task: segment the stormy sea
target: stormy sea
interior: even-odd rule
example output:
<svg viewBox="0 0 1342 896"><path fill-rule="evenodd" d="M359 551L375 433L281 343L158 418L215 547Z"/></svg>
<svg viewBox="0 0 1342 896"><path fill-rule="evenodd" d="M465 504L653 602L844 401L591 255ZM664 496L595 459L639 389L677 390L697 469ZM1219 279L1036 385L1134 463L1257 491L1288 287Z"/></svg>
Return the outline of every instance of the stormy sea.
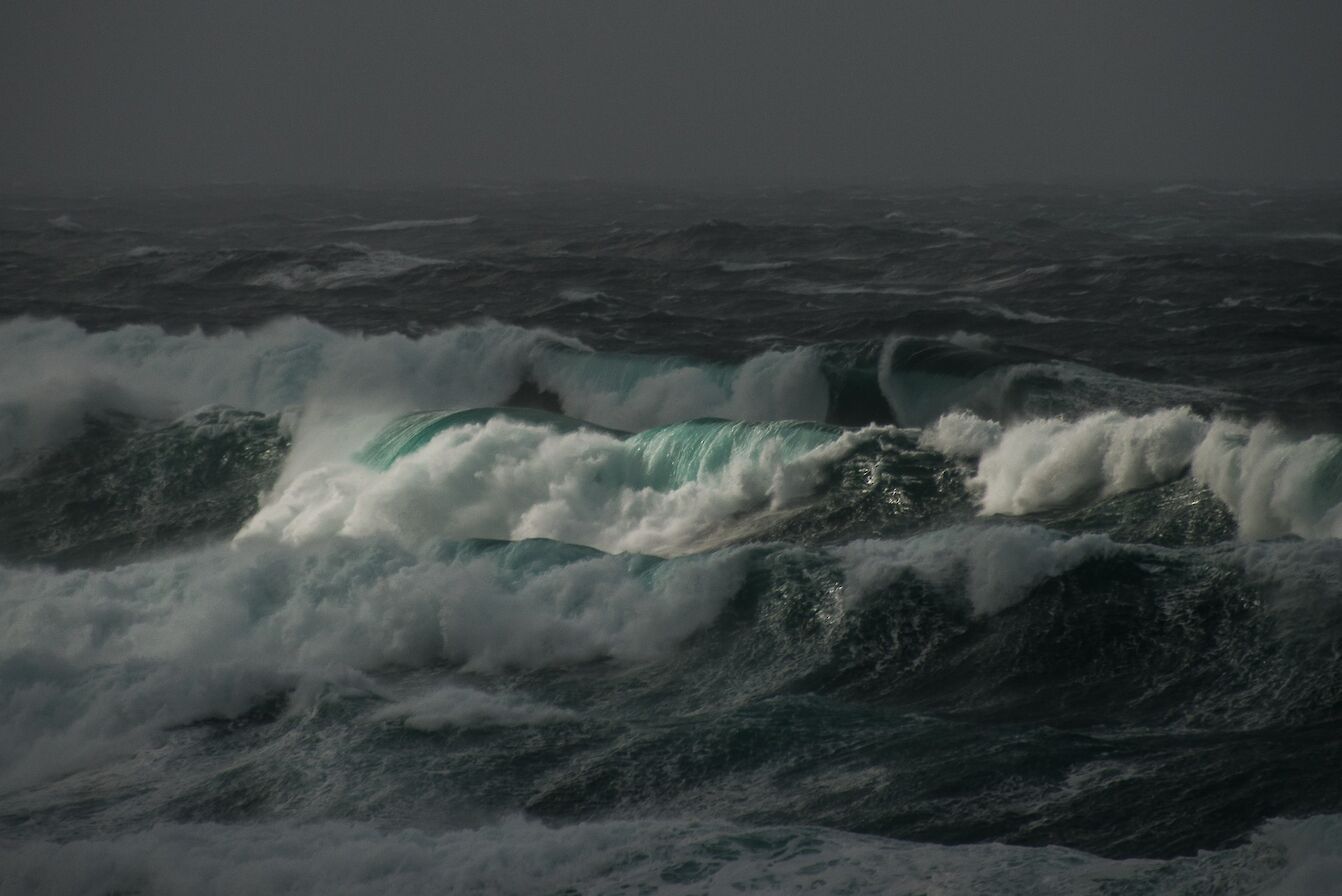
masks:
<svg viewBox="0 0 1342 896"><path fill-rule="evenodd" d="M1204 185L725 190L660 189L574 182L542 187L491 185L425 191L211 188L0 196L0 890L7 894L444 893L1320 894L1342 890L1342 189Z"/></svg>

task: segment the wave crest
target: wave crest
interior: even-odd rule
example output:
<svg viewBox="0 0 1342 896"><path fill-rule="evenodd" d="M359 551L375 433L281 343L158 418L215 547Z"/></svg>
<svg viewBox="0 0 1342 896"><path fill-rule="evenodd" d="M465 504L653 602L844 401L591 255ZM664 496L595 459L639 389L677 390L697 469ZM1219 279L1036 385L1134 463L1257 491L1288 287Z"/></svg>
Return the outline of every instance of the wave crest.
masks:
<svg viewBox="0 0 1342 896"><path fill-rule="evenodd" d="M1133 417L1112 410L1072 420L1057 418L1033 420L1005 428L965 412L948 413L922 434L923 444L950 456L977 458L973 484L980 490L982 512L1018 515L1067 506L1171 481L1189 472L1232 510L1244 538L1266 538L1289 535L1311 538L1342 537L1342 437L1321 434L1298 440L1268 421L1252 425L1204 418L1184 406Z"/></svg>
<svg viewBox="0 0 1342 896"><path fill-rule="evenodd" d="M688 421L627 436L577 425L553 426L548 419L512 413L471 411L463 415L415 416L409 431L395 424L368 448L385 472L350 463L325 464L298 476L269 501L243 529L238 539L267 538L296 544L336 534L357 537L391 535L409 546L421 546L448 537L522 538L543 537L616 551L682 553L744 513L783 509L816 492L833 466L871 434L800 423L749 424L714 420Z"/></svg>

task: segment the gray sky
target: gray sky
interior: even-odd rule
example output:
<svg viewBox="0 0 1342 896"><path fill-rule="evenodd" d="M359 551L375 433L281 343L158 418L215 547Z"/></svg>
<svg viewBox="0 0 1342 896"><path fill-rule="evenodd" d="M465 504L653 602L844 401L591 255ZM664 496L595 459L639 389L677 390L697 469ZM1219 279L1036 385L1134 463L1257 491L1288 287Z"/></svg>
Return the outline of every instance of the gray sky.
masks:
<svg viewBox="0 0 1342 896"><path fill-rule="evenodd" d="M318 0L133 2L14 0L0 16L0 184L235 181L372 183L585 177L646 180L795 181L1165 179L1309 180L1342 178L1342 4L1336 0L946 0L919 2L457 2Z"/></svg>

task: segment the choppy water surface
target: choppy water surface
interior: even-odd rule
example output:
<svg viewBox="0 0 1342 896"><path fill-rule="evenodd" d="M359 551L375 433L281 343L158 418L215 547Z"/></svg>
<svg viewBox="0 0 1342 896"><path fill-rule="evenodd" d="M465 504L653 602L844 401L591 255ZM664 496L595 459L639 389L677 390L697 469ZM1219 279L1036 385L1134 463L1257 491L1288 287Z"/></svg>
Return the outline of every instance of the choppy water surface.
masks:
<svg viewBox="0 0 1342 896"><path fill-rule="evenodd" d="M1049 188L698 193L575 187L360 193L224 189L129 195L4 197L0 226L0 891L20 893L377 892L1324 893L1342 877L1342 193L1178 186L1102 191Z"/></svg>

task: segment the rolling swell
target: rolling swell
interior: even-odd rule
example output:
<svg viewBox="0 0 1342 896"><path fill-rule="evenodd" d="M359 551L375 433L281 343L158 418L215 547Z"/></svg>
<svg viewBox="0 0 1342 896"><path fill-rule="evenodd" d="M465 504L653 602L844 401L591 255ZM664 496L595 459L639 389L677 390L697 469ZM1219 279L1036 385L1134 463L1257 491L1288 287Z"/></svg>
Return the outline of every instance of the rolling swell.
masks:
<svg viewBox="0 0 1342 896"><path fill-rule="evenodd" d="M300 445L329 441L316 457L339 456L342 436L327 437L331 409L368 416L365 434L392 409L444 398L447 408L496 403L546 404L526 398L527 376L542 380L553 405L579 404L595 412L594 424L551 415L544 425L618 436L611 424L689 417L702 406L748 420L810 407L819 416L875 417L851 411L879 399L896 417L940 413L922 432L922 457L910 441L885 432L882 444L839 470L838 490L800 487L824 500L813 515L769 529L780 537L810 538L909 523L958 506L972 489L985 513L1034 514L1070 510L1176 481L1188 471L1218 499L1210 502L1193 494L1168 506L1172 526L1197 505L1230 507L1244 536L1267 537L1290 533L1310 537L1335 533L1341 501L1335 436L1294 437L1272 424L1242 425L1187 409L1086 413L1096 394L1093 378L1045 380L1067 417L1039 417L1028 414L1038 361L1027 353L977 341L892 338L874 361L872 348L765 353L740 366L589 352L520 329L492 326L454 330L414 340L399 336L349 337L295 320L250 333L169 335L146 327L91 334L59 322L18 321L6 324L14 374L0 407L11 469L10 559L79 557L85 537L65 528L84 500L71 484L63 518L54 496L43 504L35 498L80 457L119 457L121 452L177 452L176 458L139 461L165 471L186 470L187 441L177 448L143 437L130 449L114 446L126 433L158 428L213 393L266 414L301 406L291 416ZM120 542L129 553L149 548L172 531L217 531L240 522L273 475L286 446L273 430L250 447L239 441L222 463L251 471L222 488L249 489L253 496L226 499L201 480L200 524L184 520ZM67 376L55 381L25 383L24 359L59 346L73 355ZM167 519L166 503L149 499L112 505L119 469L105 464L101 483L82 487L90 506L158 507ZM676 450L657 461L672 466L654 475L631 463L619 474L629 486L654 484L664 474L682 486L697 474L674 472ZM831 430L791 425L740 429L776 442ZM1148 395L1118 379L1099 392L1122 389L1137 408L1165 397L1161 388ZM972 460L974 474L966 479L936 453ZM431 414L434 427L414 429L421 444L456 412ZM673 436L674 427L656 437L663 442L703 442L706 434ZM757 504L775 504L773 485L756 485ZM702 449L730 458L732 435ZM647 429L627 445L646 460ZM86 556L116 556L115 538ZM185 361L203 351L211 363L203 366ZM514 408L513 419L546 413ZM1199 531L1220 531L1210 516ZM45 391L40 402L29 398L39 386ZM373 465L389 466L396 452Z"/></svg>
<svg viewBox="0 0 1342 896"><path fill-rule="evenodd" d="M1284 554L1155 553L1007 528L935 533L924 543L855 544L832 556L781 553L749 576L745 590L719 621L671 659L668 680L649 670L654 694L673 676L687 714L710 698L720 707L713 720L693 729L647 729L627 736L610 764L568 778L531 807L560 818L612 797L629 809L652 801L682 812L702 800L714 814L763 822L803 815L823 824L918 840L989 839L1031 844L1060 843L1104 854L1168 855L1233 843L1255 817L1323 812L1340 794L1328 770L1337 757L1337 675L1325 658L1338 646L1338 607L1294 605L1291 584L1273 577L1285 568L1327 570L1338 559ZM1114 819L1131 811L1144 820L1115 843ZM993 581L1003 562L1021 571L1012 585ZM976 597L1006 605L991 615L975 613ZM761 770L790 787L761 786ZM1273 752L1290 742L1290 769ZM1214 819L1199 813L1209 803L1218 806ZM697 785L708 776L714 796Z"/></svg>
<svg viewBox="0 0 1342 896"><path fill-rule="evenodd" d="M0 333L0 718L1 890L302 889L549 891L800 889L894 892L1326 892L1336 878L1342 563L1338 550L1337 282L1336 201L1279 191L1253 196L1184 187L1154 194L808 192L636 203L522 190L339 200L289 195L259 204L219 190L184 210L177 199L28 203L2 209L4 307Z"/></svg>
<svg viewBox="0 0 1342 896"><path fill-rule="evenodd" d="M147 416L176 416L214 402L271 414L289 407L336 403L354 411L361 405L392 415L426 407L469 408L513 403L541 407L604 426L633 431L695 417L713 416L736 420L814 420L852 426L895 422L905 426L927 426L952 409L966 409L998 421L1116 407L1135 412L1187 403L1205 413L1227 404L1225 395L1139 382L1068 362L1046 360L1036 351L999 344L895 336L883 344L857 343L766 351L739 362L594 351L548 332L495 324L453 328L420 336L342 334L301 319L282 320L251 331L169 334L156 327L134 326L92 333L63 321L19 319L0 325L0 346L7 350L13 377L0 395L0 424L18 451L32 453L71 434L84 414L107 409ZM29 381L40 357L56 352L67 359L64 374L41 384ZM45 391L40 407L26 398L40 386Z"/></svg>
<svg viewBox="0 0 1342 896"><path fill-rule="evenodd" d="M950 411L962 410L1000 421L1056 416L1073 416L1090 411L1116 409L1139 412L1182 403L1206 409L1223 406L1230 397L1210 391L1135 380L1062 359L1051 358L1039 351L997 343L980 344L962 339L932 339L893 335L886 342L879 361L879 385L900 426L928 427Z"/></svg>
<svg viewBox="0 0 1342 896"><path fill-rule="evenodd" d="M857 541L821 549L759 544L673 559L604 553L545 540L440 542L411 551L383 540L333 538L292 547L252 543L229 550L210 549L98 571L0 570L6 593L23 597L4 606L7 677L19 683L2 708L21 736L7 745L5 790L27 781L91 768L157 761L135 756L152 744L197 767L194 790L126 794L123 811L188 820L201 801L251 799L292 808L336 804L413 813L446 802L504 809L524 793L528 812L557 823L653 806L664 816L696 810L741 824L781 824L802 815L821 825L906 839L1061 844L1101 854L1167 855L1232 845L1263 816L1317 813L1336 799L1338 678L1329 658L1342 642L1342 607L1324 597L1301 602L1300 581L1337 581L1336 542L1163 550L1001 524L954 527L899 539ZM298 778L262 758L275 740L327 742ZM58 809L39 812L29 824L54 830L78 823ZM1242 782L1210 819L1201 812L1226 779ZM1113 818L1137 811L1144 825L1115 840ZM366 762L381 761L395 787L367 779ZM511 757L507 779L478 774L500 757ZM1270 747L1290 741L1289 770Z"/></svg>
<svg viewBox="0 0 1342 896"><path fill-rule="evenodd" d="M379 413L388 417L426 407L467 408L503 405L515 399L613 428L636 430L693 417L714 416L740 420L825 420L833 401L845 423L889 422L890 411L872 392L874 371L860 346L845 367L842 349L768 351L735 364L682 357L595 352L545 331L495 324L457 327L414 337L398 334L343 334L299 318L280 320L249 331L167 333L159 327L137 325L90 332L63 320L16 319L0 324L6 382L0 389L0 464L10 464L41 452L76 433L87 415L110 411L169 419L213 403L264 413L335 406L342 414ZM40 361L58 354L64 362L54 375Z"/></svg>

